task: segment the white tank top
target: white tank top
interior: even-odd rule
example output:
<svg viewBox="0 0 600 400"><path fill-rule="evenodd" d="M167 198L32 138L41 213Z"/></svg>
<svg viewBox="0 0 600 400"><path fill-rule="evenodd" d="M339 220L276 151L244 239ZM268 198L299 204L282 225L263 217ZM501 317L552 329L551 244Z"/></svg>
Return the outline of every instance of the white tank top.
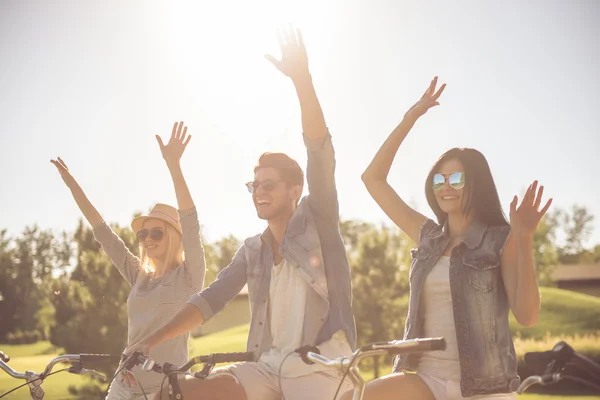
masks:
<svg viewBox="0 0 600 400"><path fill-rule="evenodd" d="M428 375L443 379L456 381L460 379L460 365L453 312L449 275L450 258L442 255L426 277L420 299L423 314L423 337L444 337L446 341L446 351L438 351L424 352L421 356L419 363L418 371Z"/></svg>

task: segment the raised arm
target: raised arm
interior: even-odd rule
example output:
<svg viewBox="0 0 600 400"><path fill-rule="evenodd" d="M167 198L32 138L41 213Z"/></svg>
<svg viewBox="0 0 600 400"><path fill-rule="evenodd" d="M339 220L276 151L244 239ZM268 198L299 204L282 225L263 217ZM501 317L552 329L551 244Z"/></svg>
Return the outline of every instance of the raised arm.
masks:
<svg viewBox="0 0 600 400"><path fill-rule="evenodd" d="M200 226L195 206L181 168L180 161L184 151L192 136L187 134L187 127L185 127L183 122L176 123L175 121L169 141L166 146L159 135L155 135L163 157L171 175L177 199L181 225L182 229L182 239L185 255L184 265L190 284L195 290L199 291L203 288L206 269L204 251L201 240L200 231Z"/></svg>
<svg viewBox="0 0 600 400"><path fill-rule="evenodd" d="M420 241L419 234L421 228L427 219L426 217L410 207L395 191L388 183L387 178L393 161L400 146L412 128L416 121L432 107L439 105L438 100L445 87L444 83L436 93L437 77L435 77L419 101L408 110L402 121L392 132L376 154L372 161L361 177L370 194L390 219L418 245Z"/></svg>
<svg viewBox="0 0 600 400"><path fill-rule="evenodd" d="M136 256L131 253L125 244L112 230L104 221L102 217L86 196L83 190L72 175L62 159L59 157L55 160L50 161L57 169L66 185L70 189L74 199L85 217L93 228L94 235L118 270L131 286L135 283L139 269L140 261Z"/></svg>
<svg viewBox="0 0 600 400"><path fill-rule="evenodd" d="M551 205L552 199L549 200L539 212L543 193L543 186L537 188L538 182L534 181L529 187L519 207L517 207L517 196L514 197L510 207L510 219L511 231L501 254L501 273L510 307L517 322L525 326L532 326L538 321L540 307L540 297L535 267L533 251L533 239L535 231L541 219Z"/></svg>
<svg viewBox="0 0 600 400"><path fill-rule="evenodd" d="M280 35L279 39L282 56L280 61L269 55L265 56L277 69L292 80L300 103L304 140L308 154L307 179L311 208L321 216L337 223L339 216L337 194L334 175L335 169L335 158L331 140L324 117L312 80L308 65L308 59L306 50L300 30L294 32L284 32Z"/></svg>

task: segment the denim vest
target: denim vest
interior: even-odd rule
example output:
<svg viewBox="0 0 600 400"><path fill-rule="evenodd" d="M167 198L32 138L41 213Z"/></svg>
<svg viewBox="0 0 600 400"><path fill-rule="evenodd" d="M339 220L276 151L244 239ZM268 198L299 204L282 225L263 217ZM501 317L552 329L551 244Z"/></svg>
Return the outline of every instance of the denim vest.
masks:
<svg viewBox="0 0 600 400"><path fill-rule="evenodd" d="M514 346L509 328L508 315L510 308L501 275L500 262L500 253L511 229L507 226L488 226L476 220L468 228L464 241L453 249L450 258L449 276L454 319L460 364L461 379L460 384L462 395L466 397L475 395L514 392L521 381L517 373L517 364ZM420 308L420 297L425 279L442 254L449 242L449 236L446 225L442 226L428 219L421 228L419 248L412 250L412 261L409 274L410 288L409 308L405 326L404 339L423 337L423 312ZM418 370L418 354L397 356L395 360L393 371L398 373L402 370Z"/></svg>
<svg viewBox="0 0 600 400"><path fill-rule="evenodd" d="M353 350L356 343L356 328L351 306L351 285L350 268L345 248L339 229L339 208L334 177L335 159L331 138L328 134L323 140L305 139L308 155L307 180L310 194L301 200L288 225L278 252L293 268L297 268L300 275L309 285L303 329L302 345L318 345L329 339L339 330L343 330ZM221 271L215 281L201 292L191 297L188 303L195 305L201 311L205 322L220 311L248 284L251 318L247 347L247 352L253 352L256 360L271 347L272 340L268 315L269 290L273 265L272 235L268 228L264 233L247 239L236 253L230 265Z"/></svg>

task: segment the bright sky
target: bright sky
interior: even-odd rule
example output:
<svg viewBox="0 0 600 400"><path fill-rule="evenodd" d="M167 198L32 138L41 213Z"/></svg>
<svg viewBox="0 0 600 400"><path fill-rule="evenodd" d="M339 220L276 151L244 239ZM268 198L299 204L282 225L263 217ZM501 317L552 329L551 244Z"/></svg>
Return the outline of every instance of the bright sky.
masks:
<svg viewBox="0 0 600 400"><path fill-rule="evenodd" d="M465 146L479 149L488 157L506 212L513 194L521 194L531 181L539 179L560 208L577 203L587 206L597 218L592 244L600 242L600 160L598 156L600 127L600 1L494 1L308 0L291 2L282 0L176 1L57 1L5 0L0 3L0 168L2 180L0 226L14 235L30 224L60 230L74 230L81 214L49 159L60 155L107 221L128 224L134 211L146 211L156 202L176 203L173 187L153 134L169 135L174 120L185 120L193 137L183 157L183 167L209 241L230 234L242 238L264 230L265 223L258 219L243 183L252 179L252 168L263 151L284 151L305 165L298 102L291 82L262 58L266 52L278 52L276 28L291 21L302 29L309 54L311 71L336 148L341 217L388 223L360 181L360 175L384 140L436 74L448 85L438 108L429 111L418 123L397 156L390 179L397 192L432 217L424 196L424 180L435 159L450 147Z"/></svg>

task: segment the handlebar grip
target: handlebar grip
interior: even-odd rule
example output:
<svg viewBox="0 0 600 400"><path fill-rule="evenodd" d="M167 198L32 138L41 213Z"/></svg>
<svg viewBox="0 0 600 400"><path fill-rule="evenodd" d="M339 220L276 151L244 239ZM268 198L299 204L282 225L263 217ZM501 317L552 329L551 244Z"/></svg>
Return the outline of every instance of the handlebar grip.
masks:
<svg viewBox="0 0 600 400"><path fill-rule="evenodd" d="M413 344L408 348L401 348L403 347L387 349L389 355L394 355L408 353L412 353L429 351L444 350L446 349L446 340L442 337L437 338L420 338L409 340ZM405 341L397 341L398 345Z"/></svg>
<svg viewBox="0 0 600 400"><path fill-rule="evenodd" d="M446 349L446 343L445 338L441 337L442 338L436 338L426 339L430 347L429 350L432 351L442 350L442 351Z"/></svg>
<svg viewBox="0 0 600 400"><path fill-rule="evenodd" d="M10 360L10 356L5 354L1 351L0 352L0 360L6 363L8 363Z"/></svg>
<svg viewBox="0 0 600 400"><path fill-rule="evenodd" d="M213 355L213 361L216 363L241 362L246 361L253 361L254 357L254 353L244 352L237 352L235 353L217 353Z"/></svg>
<svg viewBox="0 0 600 400"><path fill-rule="evenodd" d="M296 349L295 352L299 354L301 358L304 363L310 365L314 364L314 362L313 362L307 358L307 354L308 352L312 352L318 354L320 354L320 349L316 346L314 346L306 345Z"/></svg>
<svg viewBox="0 0 600 400"><path fill-rule="evenodd" d="M91 363L99 363L113 361L118 363L121 359L121 355L99 354L80 354L80 362L84 364Z"/></svg>

